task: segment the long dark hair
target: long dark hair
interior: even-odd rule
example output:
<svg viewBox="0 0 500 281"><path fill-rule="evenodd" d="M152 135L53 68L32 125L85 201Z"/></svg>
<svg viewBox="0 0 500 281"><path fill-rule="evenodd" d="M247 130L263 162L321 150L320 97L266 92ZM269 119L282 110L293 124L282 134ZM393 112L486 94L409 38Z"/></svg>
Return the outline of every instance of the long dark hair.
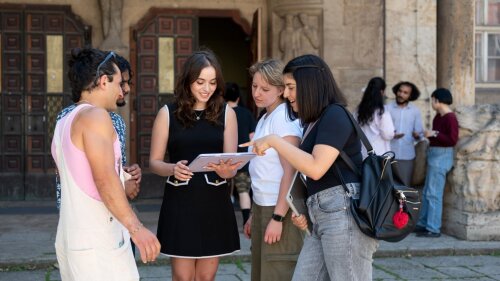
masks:
<svg viewBox="0 0 500 281"><path fill-rule="evenodd" d="M383 92L386 88L386 84L383 78L379 77L373 77L369 82L365 90L361 101L357 109L358 118L358 122L361 126L366 125L373 121L376 111L380 117L385 111L384 107L384 103Z"/></svg>
<svg viewBox="0 0 500 281"><path fill-rule="evenodd" d="M184 127L191 127L196 122L195 117L194 106L196 102L196 99L191 92L191 84L195 82L204 68L211 66L215 69L217 86L213 94L207 102L207 106L204 112L205 118L211 123L215 125L220 125L219 117L223 109L224 102L223 97L224 87L225 85L220 65L214 53L211 50L205 49L204 50L195 52L189 56L184 64L181 72L177 79L174 93L175 101L177 107L174 112L176 117Z"/></svg>
<svg viewBox="0 0 500 281"><path fill-rule="evenodd" d="M324 109L331 104L336 103L346 105L346 100L339 88L328 65L318 56L310 54L297 57L288 62L283 71L283 74L291 74L296 82L296 101L298 104L298 111L296 115L287 99L287 110L289 118L293 120L300 117L302 125L316 121L320 116Z"/></svg>

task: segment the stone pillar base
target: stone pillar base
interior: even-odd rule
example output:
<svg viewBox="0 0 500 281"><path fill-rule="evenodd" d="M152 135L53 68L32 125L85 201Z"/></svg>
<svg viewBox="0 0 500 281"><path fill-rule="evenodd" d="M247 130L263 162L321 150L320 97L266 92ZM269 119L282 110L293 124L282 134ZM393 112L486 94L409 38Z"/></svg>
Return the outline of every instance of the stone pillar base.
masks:
<svg viewBox="0 0 500 281"><path fill-rule="evenodd" d="M485 213L473 213L460 210L453 208L445 208L443 215L444 219L442 232L456 237L460 239L471 241L479 241L500 240L500 211Z"/></svg>
<svg viewBox="0 0 500 281"><path fill-rule="evenodd" d="M444 233L468 240L500 240L500 179L499 175L500 167L500 123L498 119L500 110L500 105L459 106L456 110L460 131L459 141L456 147L456 153L453 170L448 174L448 184L445 190L442 228Z"/></svg>

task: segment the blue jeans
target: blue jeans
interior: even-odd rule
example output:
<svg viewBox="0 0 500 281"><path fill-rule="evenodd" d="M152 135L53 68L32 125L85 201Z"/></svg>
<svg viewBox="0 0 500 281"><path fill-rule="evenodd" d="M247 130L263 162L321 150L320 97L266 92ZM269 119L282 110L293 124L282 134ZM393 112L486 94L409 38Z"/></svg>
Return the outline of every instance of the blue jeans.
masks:
<svg viewBox="0 0 500 281"><path fill-rule="evenodd" d="M311 236L306 236L293 277L293 281L358 281L372 280L372 257L378 246L378 241L363 234L353 219L350 209L351 196L355 198L359 195L359 184L348 184L350 191L347 195L342 186L336 186L322 191L311 196L307 200L308 211L313 225Z"/></svg>
<svg viewBox="0 0 500 281"><path fill-rule="evenodd" d="M442 206L443 194L446 180L446 176L453 166L454 152L453 147L430 147L427 153L427 169L424 190L423 189L422 203L419 220L416 226L424 227L429 231L437 233L440 233L442 214Z"/></svg>

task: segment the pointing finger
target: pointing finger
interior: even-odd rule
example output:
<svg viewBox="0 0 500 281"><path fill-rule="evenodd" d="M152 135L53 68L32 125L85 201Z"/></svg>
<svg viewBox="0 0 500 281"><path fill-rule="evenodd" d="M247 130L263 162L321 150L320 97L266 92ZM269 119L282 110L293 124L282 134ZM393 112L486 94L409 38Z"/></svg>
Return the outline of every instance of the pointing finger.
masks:
<svg viewBox="0 0 500 281"><path fill-rule="evenodd" d="M249 141L251 142L248 142L238 145L240 147L247 147L252 146L254 145L254 141Z"/></svg>

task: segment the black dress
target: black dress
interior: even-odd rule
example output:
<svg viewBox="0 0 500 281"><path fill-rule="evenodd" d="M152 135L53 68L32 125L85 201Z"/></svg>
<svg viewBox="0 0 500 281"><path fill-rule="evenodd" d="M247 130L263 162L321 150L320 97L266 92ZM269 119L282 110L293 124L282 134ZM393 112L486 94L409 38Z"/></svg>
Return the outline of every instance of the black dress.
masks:
<svg viewBox="0 0 500 281"><path fill-rule="evenodd" d="M230 198L228 185L225 179L221 178L214 172L196 173L188 182L179 181L173 176L167 177L163 199L159 217L157 236L161 244L161 253L173 257L196 258L204 258L228 255L240 249L240 242L234 210ZM188 164L200 153L223 153L225 108L219 119L221 125L216 126L208 122L202 112L200 118L191 128L184 128L174 115L175 106L168 104L169 114L169 138L167 146L170 162L175 163L181 160L188 160ZM201 112L197 112L198 117Z"/></svg>

